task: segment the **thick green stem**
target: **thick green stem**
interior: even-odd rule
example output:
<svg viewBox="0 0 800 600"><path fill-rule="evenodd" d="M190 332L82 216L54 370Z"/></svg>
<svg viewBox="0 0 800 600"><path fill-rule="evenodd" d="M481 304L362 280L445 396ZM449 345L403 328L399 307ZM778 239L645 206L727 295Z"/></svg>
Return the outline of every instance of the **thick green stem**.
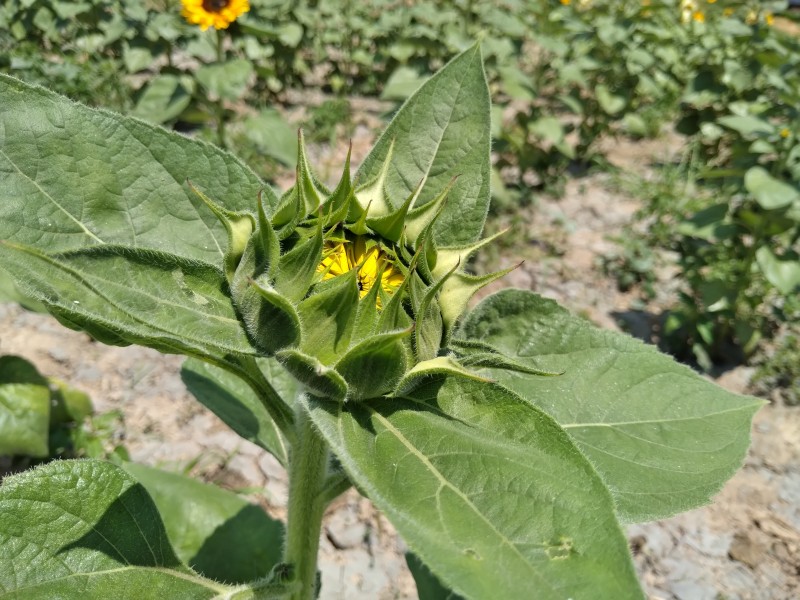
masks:
<svg viewBox="0 0 800 600"><path fill-rule="evenodd" d="M300 584L298 590L289 596L290 600L314 600L316 592L317 558L325 500L320 493L325 480L328 457L327 446L314 427L309 416L303 409L299 407L295 420L296 440L291 450L289 474L289 497L284 562L293 566L293 579Z"/></svg>

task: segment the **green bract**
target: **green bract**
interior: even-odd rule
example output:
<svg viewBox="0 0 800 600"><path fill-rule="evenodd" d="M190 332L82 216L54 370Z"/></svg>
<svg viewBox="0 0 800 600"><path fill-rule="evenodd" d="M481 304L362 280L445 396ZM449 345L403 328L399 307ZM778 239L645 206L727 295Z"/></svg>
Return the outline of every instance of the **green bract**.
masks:
<svg viewBox="0 0 800 600"><path fill-rule="evenodd" d="M393 163L392 141L375 178L359 185L351 182L348 154L344 174L332 192L311 174L301 133L300 138L296 185L285 193L274 208L265 207L260 194L255 213L229 211L199 191L195 190L223 224L230 240L223 262L232 300L252 344L266 356L276 355L283 366L315 395L336 400L362 400L390 394L401 380L435 365L440 370L460 370L452 357L448 363L435 360L446 353L452 331L473 293L507 272L502 271L478 278L464 273L465 260L487 240L456 246L442 246L436 226L448 202L455 180L451 180L435 197L423 204L418 204L426 183L426 174L406 199L393 199L389 193L388 176Z"/></svg>
<svg viewBox="0 0 800 600"><path fill-rule="evenodd" d="M323 515L329 502L353 484L389 516L415 554L446 587L465 598L642 598L621 524L670 515L706 502L740 465L747 447L750 418L760 402L729 394L653 349L619 333L603 332L529 291L501 291L468 310L470 296L500 273L475 277L464 270L468 256L489 240L480 240L489 200L490 104L480 51L474 46L458 56L408 99L353 177L346 163L340 183L330 191L313 175L300 137L296 184L280 197L231 154L138 121L82 106L5 76L0 81L0 260L24 294L44 304L61 322L111 344L138 344L189 356L182 373L189 389L238 433L272 453L289 471L289 506L285 530L214 490L143 469L94 461L56 463L7 479L0 491L0 594L9 598L208 597L313 599L317 593L316 559ZM430 575L414 566L422 584Z"/></svg>

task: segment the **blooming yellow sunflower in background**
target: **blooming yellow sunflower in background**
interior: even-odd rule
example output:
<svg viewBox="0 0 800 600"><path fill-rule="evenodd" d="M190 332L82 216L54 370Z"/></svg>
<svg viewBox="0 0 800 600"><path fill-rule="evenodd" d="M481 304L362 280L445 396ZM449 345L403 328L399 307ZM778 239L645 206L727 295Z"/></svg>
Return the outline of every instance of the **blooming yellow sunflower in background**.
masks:
<svg viewBox="0 0 800 600"><path fill-rule="evenodd" d="M249 10L249 0L182 0L182 15L188 22L199 26L204 31L213 26L216 29L225 29L240 16Z"/></svg>
<svg viewBox="0 0 800 600"><path fill-rule="evenodd" d="M366 238L360 235L351 240L337 241L327 246L323 254L323 259L317 270L322 273L325 280L345 274L359 266L357 277L360 297L364 297L369 291L380 276L382 289L388 294L392 294L402 283L404 279L403 275L395 266L390 258L376 245L367 249ZM379 297L377 305L381 306Z"/></svg>

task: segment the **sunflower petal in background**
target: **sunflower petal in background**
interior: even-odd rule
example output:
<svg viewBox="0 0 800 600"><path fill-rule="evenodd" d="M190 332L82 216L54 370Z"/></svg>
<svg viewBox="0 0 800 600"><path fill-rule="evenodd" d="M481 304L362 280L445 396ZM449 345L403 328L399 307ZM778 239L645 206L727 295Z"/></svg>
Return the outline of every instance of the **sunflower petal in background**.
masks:
<svg viewBox="0 0 800 600"><path fill-rule="evenodd" d="M250 9L248 0L182 0L182 15L189 23L197 25L204 31L211 27L218 29L225 29L239 17Z"/></svg>

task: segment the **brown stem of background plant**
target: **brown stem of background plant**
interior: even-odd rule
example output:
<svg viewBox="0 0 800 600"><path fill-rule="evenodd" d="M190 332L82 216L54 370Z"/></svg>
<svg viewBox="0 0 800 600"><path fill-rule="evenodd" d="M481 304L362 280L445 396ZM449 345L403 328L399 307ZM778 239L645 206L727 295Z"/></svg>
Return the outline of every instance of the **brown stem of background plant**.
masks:
<svg viewBox="0 0 800 600"><path fill-rule="evenodd" d="M223 148L227 147L226 143L225 128L225 118L223 100L220 96L215 102L216 114L216 129L218 145ZM223 30L216 29L216 38L217 64L221 66L224 61L224 37Z"/></svg>

